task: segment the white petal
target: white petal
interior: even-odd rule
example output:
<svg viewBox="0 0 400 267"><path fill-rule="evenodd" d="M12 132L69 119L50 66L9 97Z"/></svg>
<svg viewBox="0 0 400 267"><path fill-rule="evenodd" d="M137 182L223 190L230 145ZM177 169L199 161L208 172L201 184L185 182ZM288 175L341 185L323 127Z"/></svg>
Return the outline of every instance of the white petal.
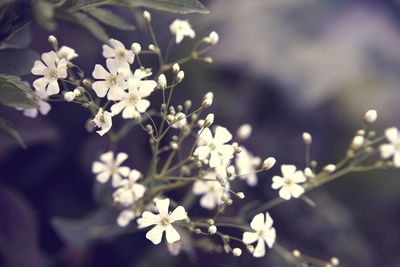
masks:
<svg viewBox="0 0 400 267"><path fill-rule="evenodd" d="M100 64L96 64L93 73L92 71L92 76L96 79L100 79L105 80L109 77L110 73L101 65Z"/></svg>
<svg viewBox="0 0 400 267"><path fill-rule="evenodd" d="M210 150L208 146L200 146L195 149L194 153L200 160L204 160L205 159L209 156L210 152Z"/></svg>
<svg viewBox="0 0 400 267"><path fill-rule="evenodd" d="M45 92L45 89L48 83L48 79L44 77L37 79L33 82L33 87L37 90L41 92Z"/></svg>
<svg viewBox="0 0 400 267"><path fill-rule="evenodd" d="M92 88L95 92L97 96L101 98L105 97L109 88L109 86L108 82L104 81L96 81L92 83Z"/></svg>
<svg viewBox="0 0 400 267"><path fill-rule="evenodd" d="M122 181L123 181L122 177L118 174L114 173L112 176L112 185L113 187L117 187L120 186Z"/></svg>
<svg viewBox="0 0 400 267"><path fill-rule="evenodd" d="M296 170L296 166L292 165L282 165L281 167L281 171L283 175L283 177L290 177L294 174Z"/></svg>
<svg viewBox="0 0 400 267"><path fill-rule="evenodd" d="M167 242L171 244L172 243L176 242L176 241L180 240L180 236L176 229L170 224L166 227L166 236Z"/></svg>
<svg viewBox="0 0 400 267"><path fill-rule="evenodd" d="M273 221L271 217L267 211L266 214L266 218L264 226L265 227L269 228L273 225Z"/></svg>
<svg viewBox="0 0 400 267"><path fill-rule="evenodd" d="M296 183L302 183L306 181L306 177L304 175L302 171L296 171L292 178L292 181Z"/></svg>
<svg viewBox="0 0 400 267"><path fill-rule="evenodd" d="M155 203L160 214L160 216L162 216L163 217L168 215L168 211L170 202L169 198L165 198L167 199L159 199L155 200Z"/></svg>
<svg viewBox="0 0 400 267"><path fill-rule="evenodd" d="M115 164L118 166L119 166L128 158L128 154L123 152L119 153L118 153L115 160Z"/></svg>
<svg viewBox="0 0 400 267"><path fill-rule="evenodd" d="M260 213L256 215L252 220L250 224L250 227L255 230L257 231L263 228L264 224L264 214L262 213Z"/></svg>
<svg viewBox="0 0 400 267"><path fill-rule="evenodd" d="M395 143L397 140L399 135L398 130L396 127L392 127L390 128L385 130L385 135L388 140L392 143Z"/></svg>
<svg viewBox="0 0 400 267"><path fill-rule="evenodd" d="M133 193L134 192L136 200L137 199L142 198L146 190L145 186L140 184L135 184L132 189Z"/></svg>
<svg viewBox="0 0 400 267"><path fill-rule="evenodd" d="M165 228L159 225L157 225L149 231L147 232L146 237L148 239L154 243L156 245L161 243L163 233L165 229Z"/></svg>
<svg viewBox="0 0 400 267"><path fill-rule="evenodd" d="M32 74L37 75L44 75L44 74L47 69L47 67L41 62L43 61L37 60L34 63L34 65L32 69L31 70Z"/></svg>
<svg viewBox="0 0 400 267"><path fill-rule="evenodd" d="M136 108L138 112L142 113L146 111L150 105L150 101L149 101L145 99L141 99L141 101L140 99L136 105Z"/></svg>
<svg viewBox="0 0 400 267"><path fill-rule="evenodd" d="M48 114L48 113L51 109L51 105L48 103L44 101L39 101L39 110L42 115L44 115Z"/></svg>
<svg viewBox="0 0 400 267"><path fill-rule="evenodd" d="M141 115L135 110L137 109L133 106L128 106L123 110L122 117L125 119L137 118Z"/></svg>
<svg viewBox="0 0 400 267"><path fill-rule="evenodd" d="M109 179L111 175L112 174L108 171L105 171L100 173L96 176L96 180L101 183L106 183Z"/></svg>
<svg viewBox="0 0 400 267"><path fill-rule="evenodd" d="M379 147L381 156L384 159L386 159L393 155L395 152L395 146L392 144L383 144Z"/></svg>
<svg viewBox="0 0 400 267"><path fill-rule="evenodd" d="M289 200L291 197L291 193L289 189L290 188L284 187L282 187L279 192L279 196L284 199L287 200Z"/></svg>
<svg viewBox="0 0 400 267"><path fill-rule="evenodd" d="M109 46L108 45L104 45L102 46L103 50L103 54L102 52L103 57L107 58L114 57L115 55L115 50Z"/></svg>
<svg viewBox="0 0 400 267"><path fill-rule="evenodd" d="M43 62L50 68L56 68L56 67L55 63L57 59L57 56L55 52L53 51L49 51L51 52L43 53L41 59L42 57Z"/></svg>
<svg viewBox="0 0 400 267"><path fill-rule="evenodd" d="M267 244L269 248L272 248L275 242L276 238L276 232L275 228L272 228L268 231L267 231L265 236L264 239Z"/></svg>
<svg viewBox="0 0 400 267"><path fill-rule="evenodd" d="M157 85L158 84L154 81L152 80L149 80L145 81L141 81L140 83L139 96L143 98L148 96L152 93L154 89Z"/></svg>
<svg viewBox="0 0 400 267"><path fill-rule="evenodd" d="M124 101L121 101L111 106L111 111L113 115L117 115L117 114L121 113L121 112L127 105L128 104Z"/></svg>
<svg viewBox="0 0 400 267"><path fill-rule="evenodd" d="M400 151L396 151L393 158L394 166L396 167L400 167Z"/></svg>
<svg viewBox="0 0 400 267"><path fill-rule="evenodd" d="M243 236L242 241L246 244L250 244L255 242L258 238L258 237L257 233L253 232L246 232L242 234L244 235Z"/></svg>
<svg viewBox="0 0 400 267"><path fill-rule="evenodd" d="M204 208L212 210L213 209L217 206L218 202L216 198L214 193L205 193L200 200L200 206Z"/></svg>
<svg viewBox="0 0 400 267"><path fill-rule="evenodd" d="M207 144L209 144L213 142L213 137L210 129L208 128L206 128L199 131L199 138Z"/></svg>
<svg viewBox="0 0 400 267"><path fill-rule="evenodd" d="M284 183L284 178L283 178L279 176L275 176L271 179L273 180L272 187L274 189L278 189L282 187Z"/></svg>
<svg viewBox="0 0 400 267"><path fill-rule="evenodd" d="M109 58L106 61L106 63L107 67L110 72L110 73L115 74L117 74L119 68L119 64L118 64L117 60Z"/></svg>
<svg viewBox="0 0 400 267"><path fill-rule="evenodd" d="M107 97L108 100L117 101L123 99L125 96L126 98L126 93L121 87L117 86L114 86L110 88L108 92ZM107 85L108 87L108 82Z"/></svg>
<svg viewBox="0 0 400 267"><path fill-rule="evenodd" d="M114 161L114 153L111 151L104 153L101 155L100 156L100 160L106 163L107 165L111 165Z"/></svg>
<svg viewBox="0 0 400 267"><path fill-rule="evenodd" d="M297 184L292 184L290 187L290 191L292 196L295 198L297 198L301 196L305 191L303 187Z"/></svg>
<svg viewBox="0 0 400 267"><path fill-rule="evenodd" d="M139 228L143 228L147 227L151 225L157 224L160 222L160 218L159 215L156 215L148 211L144 211L146 212L143 212L142 216L138 221L138 226Z"/></svg>
<svg viewBox="0 0 400 267"><path fill-rule="evenodd" d="M141 172L137 171L139 170L133 169L129 174L129 179L131 182L135 182L140 179L142 175Z"/></svg>
<svg viewBox="0 0 400 267"><path fill-rule="evenodd" d="M170 215L170 223L172 223L176 221L186 219L187 217L187 215L184 207L182 206L178 206Z"/></svg>
<svg viewBox="0 0 400 267"><path fill-rule="evenodd" d="M50 82L47 87L47 90L46 91L49 96L54 95L59 93L60 89L59 90L59 85L57 81L57 80Z"/></svg>
<svg viewBox="0 0 400 267"><path fill-rule="evenodd" d="M96 163L95 161L92 165L92 173L95 173L96 174L101 172L105 170L106 168L106 166L102 163L96 161Z"/></svg>
<svg viewBox="0 0 400 267"><path fill-rule="evenodd" d="M214 139L220 144L224 144L228 142L232 139L232 135L230 133L226 128L219 126L217 126L215 130L215 134Z"/></svg>
<svg viewBox="0 0 400 267"><path fill-rule="evenodd" d="M263 257L265 254L265 241L263 239L259 238L257 244L257 245L254 250L253 255L255 257Z"/></svg>
<svg viewBox="0 0 400 267"><path fill-rule="evenodd" d="M125 166L120 167L118 169L118 173L125 177L127 177L128 176L130 172L130 168Z"/></svg>
<svg viewBox="0 0 400 267"><path fill-rule="evenodd" d="M216 167L220 165L221 165L222 160L218 152L216 151L211 151L211 155L209 161L209 166L212 168Z"/></svg>
<svg viewBox="0 0 400 267"><path fill-rule="evenodd" d="M207 182L201 181L196 181L193 186L193 193L197 195L199 195L203 194L208 191L208 187L206 183Z"/></svg>

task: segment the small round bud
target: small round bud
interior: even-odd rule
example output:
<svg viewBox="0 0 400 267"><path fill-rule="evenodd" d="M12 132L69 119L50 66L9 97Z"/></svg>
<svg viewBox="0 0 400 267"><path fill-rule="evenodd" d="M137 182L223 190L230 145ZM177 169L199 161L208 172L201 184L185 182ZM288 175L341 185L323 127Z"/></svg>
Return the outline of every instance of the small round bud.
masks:
<svg viewBox="0 0 400 267"><path fill-rule="evenodd" d="M301 254L299 250L293 250L292 255L293 253L293 256L297 258L301 256Z"/></svg>
<svg viewBox="0 0 400 267"><path fill-rule="evenodd" d="M226 205L228 206L232 205L233 202L232 199L227 199L225 202Z"/></svg>
<svg viewBox="0 0 400 267"><path fill-rule="evenodd" d="M239 248L235 248L232 250L232 254L236 257L237 257L241 256L242 252L243 251Z"/></svg>
<svg viewBox="0 0 400 267"><path fill-rule="evenodd" d="M141 51L141 45L138 43L134 43L131 45L131 49L134 54L139 54Z"/></svg>
<svg viewBox="0 0 400 267"><path fill-rule="evenodd" d="M85 86L90 88L92 86L92 82L88 79L83 79L82 83L84 84L82 85L86 85Z"/></svg>
<svg viewBox="0 0 400 267"><path fill-rule="evenodd" d="M353 150L357 150L359 149L363 146L364 142L364 137L362 136L355 136L353 139L351 146L351 147Z"/></svg>
<svg viewBox="0 0 400 267"><path fill-rule="evenodd" d="M266 171L267 170L271 169L275 164L276 163L276 159L273 157L269 157L263 161L262 166L262 170Z"/></svg>
<svg viewBox="0 0 400 267"><path fill-rule="evenodd" d="M213 223L215 223L213 219L208 219L207 222L208 224L213 225L215 224Z"/></svg>
<svg viewBox="0 0 400 267"><path fill-rule="evenodd" d="M178 72L177 77L177 82L179 83L183 81L184 77L184 70L183 72L182 70Z"/></svg>
<svg viewBox="0 0 400 267"><path fill-rule="evenodd" d="M190 100L186 100L184 103L184 107L187 111L188 110L192 107L192 101Z"/></svg>
<svg viewBox="0 0 400 267"><path fill-rule="evenodd" d="M334 266L338 266L340 262L338 258L334 257L332 257L331 260L331 264Z"/></svg>
<svg viewBox="0 0 400 267"><path fill-rule="evenodd" d="M214 235L217 231L217 227L215 225L211 225L208 229L208 233L211 235Z"/></svg>
<svg viewBox="0 0 400 267"><path fill-rule="evenodd" d="M178 147L178 143L174 142L171 142L170 145L173 150L178 150L179 146Z"/></svg>
<svg viewBox="0 0 400 267"><path fill-rule="evenodd" d="M311 178L315 177L315 176L312 170L310 170L312 169L308 167L304 169L304 174L306 178Z"/></svg>
<svg viewBox="0 0 400 267"><path fill-rule="evenodd" d="M149 50L153 52L156 52L157 50L155 45L154 44L150 44L148 47Z"/></svg>
<svg viewBox="0 0 400 267"><path fill-rule="evenodd" d="M73 92L75 95L75 97L77 97L81 96L81 91L77 88L73 90Z"/></svg>
<svg viewBox="0 0 400 267"><path fill-rule="evenodd" d="M230 177L234 175L235 173L235 167L232 165L228 167L226 171L227 172L227 176Z"/></svg>
<svg viewBox="0 0 400 267"><path fill-rule="evenodd" d="M212 125L214 121L214 115L215 114L211 113L207 115L203 123L202 127L206 128Z"/></svg>
<svg viewBox="0 0 400 267"><path fill-rule="evenodd" d="M236 195L239 199L244 199L245 198L245 194L242 192L237 192Z"/></svg>
<svg viewBox="0 0 400 267"><path fill-rule="evenodd" d="M203 98L202 107L205 108L206 108L212 105L213 100L213 96L214 96L212 92L209 92L205 94Z"/></svg>
<svg viewBox="0 0 400 267"><path fill-rule="evenodd" d="M176 74L180 71L180 67L178 63L174 63L172 67L173 72Z"/></svg>
<svg viewBox="0 0 400 267"><path fill-rule="evenodd" d="M302 134L303 141L306 145L310 145L312 142L312 137L309 133L305 132Z"/></svg>
<svg viewBox="0 0 400 267"><path fill-rule="evenodd" d="M252 132L252 128L250 124L244 124L240 126L237 131L237 138L240 140L245 140L249 138Z"/></svg>
<svg viewBox="0 0 400 267"><path fill-rule="evenodd" d="M214 31L210 33L208 37L209 37L209 42L212 46L213 45L217 44L219 40L219 36L218 33L217 33Z"/></svg>
<svg viewBox="0 0 400 267"><path fill-rule="evenodd" d="M364 118L365 123L370 124L374 123L377 119L378 115L376 110L369 110L365 113Z"/></svg>
<svg viewBox="0 0 400 267"><path fill-rule="evenodd" d="M213 58L211 57L205 57L201 59L206 63L210 64L213 63Z"/></svg>
<svg viewBox="0 0 400 267"><path fill-rule="evenodd" d="M48 38L48 41L51 46L56 50L57 50L58 46L58 41L56 37L52 35L51 34Z"/></svg>
<svg viewBox="0 0 400 267"><path fill-rule="evenodd" d="M75 98L75 96L74 92L70 91L65 93L64 92L64 97L65 101L70 102L72 102Z"/></svg>
<svg viewBox="0 0 400 267"><path fill-rule="evenodd" d="M151 15L148 11L144 11L143 14L144 19L148 22L151 22Z"/></svg>
<svg viewBox="0 0 400 267"><path fill-rule="evenodd" d="M197 234L201 234L201 230L197 228L198 229L196 229L193 231Z"/></svg>
<svg viewBox="0 0 400 267"><path fill-rule="evenodd" d="M327 165L322 169L326 172L331 173L335 171L336 170L336 166L333 164L329 164Z"/></svg>
<svg viewBox="0 0 400 267"><path fill-rule="evenodd" d="M254 252L254 246L252 245L247 245L246 247L249 252L252 253Z"/></svg>
<svg viewBox="0 0 400 267"><path fill-rule="evenodd" d="M165 89L167 85L167 83L166 76L163 74L161 74L158 78L158 87L161 89Z"/></svg>

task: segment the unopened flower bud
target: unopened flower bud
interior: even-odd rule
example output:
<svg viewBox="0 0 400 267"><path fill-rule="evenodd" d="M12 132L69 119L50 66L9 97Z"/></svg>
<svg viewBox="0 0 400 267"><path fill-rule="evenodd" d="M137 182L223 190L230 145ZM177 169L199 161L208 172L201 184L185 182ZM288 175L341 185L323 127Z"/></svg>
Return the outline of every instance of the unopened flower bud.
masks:
<svg viewBox="0 0 400 267"><path fill-rule="evenodd" d="M207 115L203 123L202 127L206 128L212 125L214 121L214 115L215 114L211 113Z"/></svg>
<svg viewBox="0 0 400 267"><path fill-rule="evenodd" d="M226 171L227 172L227 176L230 177L234 175L235 173L235 167L232 165L228 167Z"/></svg>
<svg viewBox="0 0 400 267"><path fill-rule="evenodd" d="M212 235L214 235L217 231L217 227L215 225L211 225L208 229L208 233Z"/></svg>
<svg viewBox="0 0 400 267"><path fill-rule="evenodd" d="M327 165L322 169L326 172L331 173L335 171L336 170L336 166L333 164L329 164Z"/></svg>
<svg viewBox="0 0 400 267"><path fill-rule="evenodd" d="M190 100L186 100L184 103L184 107L187 111L188 110L192 107L192 101Z"/></svg>
<svg viewBox="0 0 400 267"><path fill-rule="evenodd" d="M213 63L213 58L211 57L205 57L201 59L206 63L210 64Z"/></svg>
<svg viewBox="0 0 400 267"><path fill-rule="evenodd" d="M180 67L178 63L174 63L172 67L173 72L176 74L180 71Z"/></svg>
<svg viewBox="0 0 400 267"><path fill-rule="evenodd" d="M148 48L150 51L155 53L156 51L157 50L155 45L154 44L150 44L148 47Z"/></svg>
<svg viewBox="0 0 400 267"><path fill-rule="evenodd" d="M304 169L304 174L306 178L313 178L315 176L312 170L310 170L312 169L308 167Z"/></svg>
<svg viewBox="0 0 400 267"><path fill-rule="evenodd" d="M338 258L334 257L332 257L331 260L331 264L334 266L338 266L340 262Z"/></svg>
<svg viewBox="0 0 400 267"><path fill-rule="evenodd" d="M247 245L246 247L249 252L252 253L254 252L254 246L252 245Z"/></svg>
<svg viewBox="0 0 400 267"><path fill-rule="evenodd" d="M148 11L144 11L143 14L144 19L148 22L151 22L151 15Z"/></svg>
<svg viewBox="0 0 400 267"><path fill-rule="evenodd" d="M271 169L275 164L276 163L276 159L273 157L269 157L263 161L262 166L262 170L266 171L267 170Z"/></svg>
<svg viewBox="0 0 400 267"><path fill-rule="evenodd" d="M81 96L81 91L77 88L73 90L73 92L76 98L77 97Z"/></svg>
<svg viewBox="0 0 400 267"><path fill-rule="evenodd" d="M70 91L65 93L64 92L64 97L65 101L70 102L72 102L75 98L75 96L74 92Z"/></svg>
<svg viewBox="0 0 400 267"><path fill-rule="evenodd" d="M242 252L243 251L239 248L235 248L232 250L232 254L236 257L237 257L241 256Z"/></svg>
<svg viewBox="0 0 400 267"><path fill-rule="evenodd" d="M377 119L378 115L376 110L370 110L366 112L364 116L364 120L367 124L371 124L375 122Z"/></svg>
<svg viewBox="0 0 400 267"><path fill-rule="evenodd" d="M134 43L131 45L131 49L134 54L139 54L141 51L141 45L138 43Z"/></svg>
<svg viewBox="0 0 400 267"><path fill-rule="evenodd" d="M203 98L202 107L206 108L207 107L211 106L213 101L213 96L214 96L212 92L208 92L208 94L207 92Z"/></svg>
<svg viewBox="0 0 400 267"><path fill-rule="evenodd" d="M184 77L184 71L179 71L177 75L177 82L179 83L183 81Z"/></svg>
<svg viewBox="0 0 400 267"><path fill-rule="evenodd" d="M301 256L301 255L300 251L296 249L297 250L293 250L292 255L293 253L293 256L297 258Z"/></svg>
<svg viewBox="0 0 400 267"><path fill-rule="evenodd" d="M362 136L355 136L353 139L351 146L351 147L353 150L357 150L359 149L363 146L364 142L364 137Z"/></svg>
<svg viewBox="0 0 400 267"><path fill-rule="evenodd" d="M302 134L303 141L306 145L310 145L312 142L312 137L309 133L305 132Z"/></svg>
<svg viewBox="0 0 400 267"><path fill-rule="evenodd" d="M239 199L244 199L245 198L245 194L242 192L237 192L236 195Z"/></svg>
<svg viewBox="0 0 400 267"><path fill-rule="evenodd" d="M207 222L208 224L213 225L215 223L213 219L208 219Z"/></svg>
<svg viewBox="0 0 400 267"><path fill-rule="evenodd" d="M48 38L48 41L51 46L56 50L57 50L58 46L58 41L56 37L52 35L51 34Z"/></svg>
<svg viewBox="0 0 400 267"><path fill-rule="evenodd" d="M167 83L166 76L163 74L161 74L158 78L158 87L161 89L165 89L167 85Z"/></svg>
<svg viewBox="0 0 400 267"><path fill-rule="evenodd" d="M237 138L240 140L245 140L249 138L252 132L252 128L250 124L244 124L240 126L237 131Z"/></svg>

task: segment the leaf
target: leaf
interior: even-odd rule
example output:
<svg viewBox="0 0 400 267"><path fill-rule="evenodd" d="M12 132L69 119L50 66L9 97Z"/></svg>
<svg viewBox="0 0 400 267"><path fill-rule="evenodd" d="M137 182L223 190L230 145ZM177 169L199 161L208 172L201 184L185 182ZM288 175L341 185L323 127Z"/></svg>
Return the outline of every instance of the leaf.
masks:
<svg viewBox="0 0 400 267"><path fill-rule="evenodd" d="M100 24L95 20L84 13L82 12L69 12L67 13L62 15L62 18L73 23L74 23L78 24L82 26L92 33L95 37L104 42L108 42L109 38L110 39L108 35Z"/></svg>
<svg viewBox="0 0 400 267"><path fill-rule="evenodd" d="M11 107L27 109L28 108L36 108L37 106L35 102L31 100L30 95L32 95L32 91L28 85L22 81L19 77L10 75L0 74L0 103Z"/></svg>
<svg viewBox="0 0 400 267"><path fill-rule="evenodd" d="M0 73L23 76L30 73L35 60L39 59L39 55L35 52L29 49L5 49L0 51Z"/></svg>
<svg viewBox="0 0 400 267"><path fill-rule="evenodd" d="M33 2L32 0L33 6L33 13L36 21L45 29L50 31L55 30L56 26L56 24L53 18L54 18L54 10L55 6L49 2L45 0L34 0Z"/></svg>
<svg viewBox="0 0 400 267"><path fill-rule="evenodd" d="M129 6L134 7L140 6L143 7L152 8L169 12L186 14L191 13L195 13L208 14L209 12L202 3L197 0L138 0L134 1L130 0L121 0Z"/></svg>
<svg viewBox="0 0 400 267"><path fill-rule="evenodd" d="M110 11L102 8L98 8L92 7L90 8L84 9L86 12L104 24L108 25L121 30L131 30L135 29L135 27L127 21L121 17L116 15Z"/></svg>
<svg viewBox="0 0 400 267"><path fill-rule="evenodd" d="M0 117L0 132L8 136L17 142L22 146L20 147L26 148L26 146L23 140L17 130L16 130L11 126L10 122Z"/></svg>
<svg viewBox="0 0 400 267"><path fill-rule="evenodd" d="M10 35L5 41L0 42L0 49L13 48L17 48L19 49L24 48L28 46L31 40L31 33L30 28L27 24L26 26L19 29L12 33L11 37Z"/></svg>
<svg viewBox="0 0 400 267"><path fill-rule="evenodd" d="M19 2L15 3L12 3L1 7L0 10L0 43L7 39L26 25L31 21L31 15L32 11L29 3L25 2Z"/></svg>

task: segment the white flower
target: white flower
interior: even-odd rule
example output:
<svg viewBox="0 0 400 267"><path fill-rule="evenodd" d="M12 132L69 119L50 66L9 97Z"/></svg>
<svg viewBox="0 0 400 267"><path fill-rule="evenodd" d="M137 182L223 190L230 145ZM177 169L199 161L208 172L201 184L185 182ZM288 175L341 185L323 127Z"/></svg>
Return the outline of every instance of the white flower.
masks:
<svg viewBox="0 0 400 267"><path fill-rule="evenodd" d="M31 97L32 100L36 103L37 107L35 108L23 109L23 114L28 117L34 118L37 117L38 113L42 114L43 115L47 115L50 110L51 110L51 106L47 101L48 97L46 93L43 91L37 91L37 89Z"/></svg>
<svg viewBox="0 0 400 267"><path fill-rule="evenodd" d="M66 59L64 60L69 61L77 57L78 57L78 55L75 51L75 50L67 46L63 46L57 51L57 55L60 60L62 59Z"/></svg>
<svg viewBox="0 0 400 267"><path fill-rule="evenodd" d="M64 59L59 60L57 54L53 51L49 51L51 52L43 53L41 57L43 61L36 60L33 67L31 71L33 75L43 75L44 77L35 80L33 83L34 88L42 92L46 92L48 96L58 94L60 90L58 82L58 79L63 79L67 77L67 61Z"/></svg>
<svg viewBox="0 0 400 267"><path fill-rule="evenodd" d="M381 156L383 159L387 159L391 157L393 157L393 162L395 167L400 167L400 137L398 129L396 127L392 127L388 129L386 129L385 133L386 139L390 142L387 144L382 144L380 147L380 152Z"/></svg>
<svg viewBox="0 0 400 267"><path fill-rule="evenodd" d="M101 108L98 111L98 112L93 120L97 127L101 128L101 130L98 130L97 133L101 136L102 136L110 130L112 126L112 113L105 111Z"/></svg>
<svg viewBox="0 0 400 267"><path fill-rule="evenodd" d="M257 214L251 221L250 226L255 232L245 232L242 239L245 244L251 244L257 241L257 244L254 250L253 255L255 257L263 257L265 254L265 243L267 243L268 247L271 248L275 242L276 237L276 233L275 228L272 227L273 221L268 212L267 212L264 219L264 214L262 213Z"/></svg>
<svg viewBox="0 0 400 267"><path fill-rule="evenodd" d="M187 36L193 39L195 37L195 33L191 26L187 20L181 20L177 19L171 23L170 28L171 33L177 37L175 39L176 43L180 43L184 38L186 36Z"/></svg>
<svg viewBox="0 0 400 267"><path fill-rule="evenodd" d="M156 206L158 210L159 214L154 214L148 211L143 212L142 217L138 219L138 228L144 228L153 225L157 225L147 232L146 237L155 244L159 244L161 242L164 231L166 232L166 238L168 243L173 243L180 240L180 236L176 229L171 224L177 221L182 220L188 218L186 212L183 206L178 206L172 213L168 213L170 201L167 197L166 199L159 199L155 200Z"/></svg>
<svg viewBox="0 0 400 267"><path fill-rule="evenodd" d="M198 180L194 183L193 188L193 193L196 195L202 195L200 202L200 206L207 209L213 209L218 206L222 204L224 200L229 198L229 183L226 179L226 170L217 173L216 171L208 172L203 178L208 180ZM220 182L217 180L217 176L220 179L224 180L225 184L223 187Z"/></svg>
<svg viewBox="0 0 400 267"><path fill-rule="evenodd" d="M103 45L103 57L115 59L118 67L122 69L120 71L126 72L130 72L130 68L129 64L132 64L134 61L134 54L131 50L127 50L122 42L119 41L115 39L110 39L109 41L111 45L111 46L107 45Z"/></svg>
<svg viewBox="0 0 400 267"><path fill-rule="evenodd" d="M253 186L257 185L257 176L255 172L261 163L261 159L258 157L253 156L246 148L242 147L240 147L241 152L236 156L235 161L236 166L238 174L241 179L246 180L249 186Z"/></svg>
<svg viewBox="0 0 400 267"><path fill-rule="evenodd" d="M106 183L112 176L112 186L115 187L119 186L122 180L122 177L127 177L130 171L129 167L120 165L129 157L126 153L118 153L114 159L114 153L111 151L108 152L103 154L100 157L101 162L97 161L93 163L92 168L92 173L97 174L96 178L99 183Z"/></svg>
<svg viewBox="0 0 400 267"><path fill-rule="evenodd" d="M109 100L119 100L124 92L125 86L124 76L118 72L118 66L116 61L112 59L107 59L106 64L109 71L107 71L101 64L96 64L94 70L92 74L95 79L101 80L93 82L92 87L98 97L106 97L106 93Z"/></svg>
<svg viewBox="0 0 400 267"><path fill-rule="evenodd" d="M306 179L302 171L296 171L296 166L292 165L282 165L281 170L283 177L275 176L271 179L273 179L272 189L279 189L280 187L279 196L284 199L288 200L292 197L297 198L301 196L305 191L303 187L298 183L302 183L306 181Z"/></svg>
<svg viewBox="0 0 400 267"><path fill-rule="evenodd" d="M157 84L154 80L147 80L141 81L143 72L135 72L133 78L129 79L127 83L128 88L128 92L123 92L122 96L120 101L111 107L111 111L114 115L122 112L122 117L126 119L130 118L134 118L136 119L140 118L140 113L145 112L150 105L150 101L144 98L150 95L153 91Z"/></svg>
<svg viewBox="0 0 400 267"><path fill-rule="evenodd" d="M117 188L113 195L114 200L124 206L128 206L132 204L143 196L146 190L145 186L141 184L137 183L137 180L141 178L142 174L138 171L136 170L132 170L129 175L129 179L123 179Z"/></svg>
<svg viewBox="0 0 400 267"><path fill-rule="evenodd" d="M121 227L125 227L137 216L132 210L126 209L121 212L117 218L117 224Z"/></svg>
<svg viewBox="0 0 400 267"><path fill-rule="evenodd" d="M215 133L214 138L211 131L209 128L204 128L199 131L199 146L195 149L194 153L200 160L209 159L209 166L213 168L219 166L224 159L231 158L234 151L232 145L225 144L232 139L232 135L230 133L226 128L219 126L215 127Z"/></svg>

